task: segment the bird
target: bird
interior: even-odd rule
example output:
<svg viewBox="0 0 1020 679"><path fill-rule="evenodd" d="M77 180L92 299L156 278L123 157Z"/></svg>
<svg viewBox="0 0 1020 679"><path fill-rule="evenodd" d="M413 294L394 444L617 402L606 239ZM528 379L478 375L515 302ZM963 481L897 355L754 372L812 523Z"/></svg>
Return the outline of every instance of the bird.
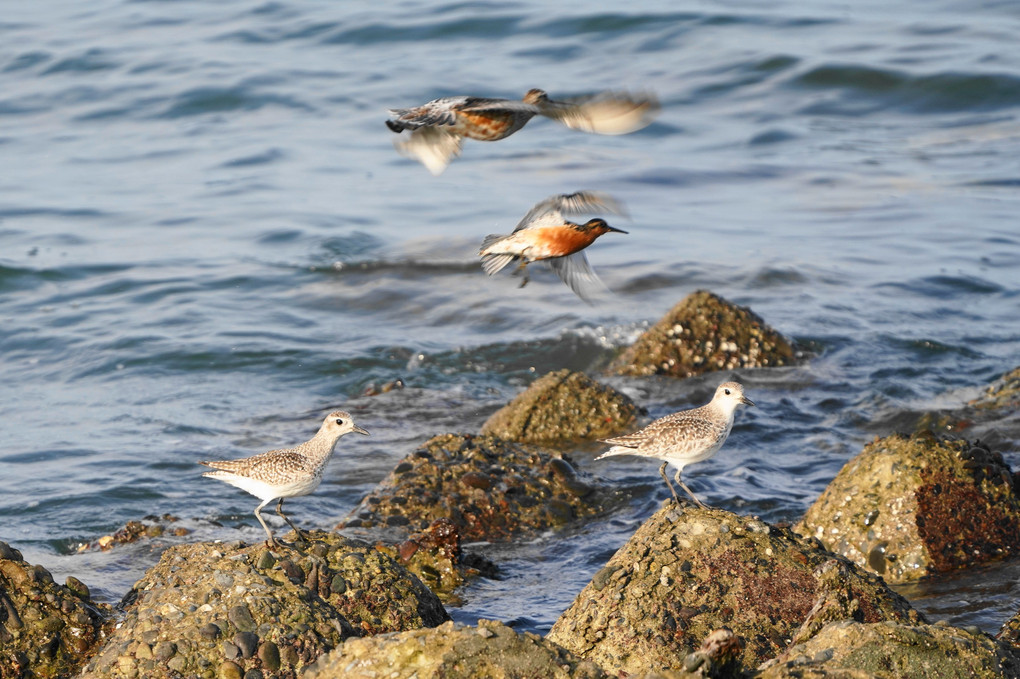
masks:
<svg viewBox="0 0 1020 679"><path fill-rule="evenodd" d="M753 402L745 396L742 385L732 380L719 385L710 403L693 409L677 412L654 421L643 429L627 435L602 440L614 446L599 456L595 460L618 455L631 455L655 458L663 461L659 471L670 490L676 503L680 503L675 489L665 474L666 466L672 464L676 469L675 480L700 508L707 508L693 493L681 479L681 473L685 466L711 458L721 447L732 429L735 410L741 406L755 406Z"/></svg>
<svg viewBox="0 0 1020 679"><path fill-rule="evenodd" d="M604 219L594 218L581 225L567 220L562 215L588 213L601 209L617 215L626 215L624 207L610 196L598 192L582 191L552 196L536 204L517 225L510 235L491 234L483 240L479 253L484 271L491 276L515 260L521 261L516 271L525 274L520 288L528 283L526 268L529 263L542 260L547 261L556 274L583 300L590 303L594 293L604 290L604 286L591 269L583 250L603 234L611 232L626 234L627 232L608 225Z"/></svg>
<svg viewBox="0 0 1020 679"><path fill-rule="evenodd" d="M202 461L198 463L216 470L203 473L204 477L217 479L242 489L262 500L253 512L268 535L267 546L279 549L280 543L275 539L260 512L263 508L275 499L279 500L276 511L293 529L301 540L307 539L305 535L282 511L283 499L310 494L320 485L325 468L339 439L346 434L353 432L369 436L368 431L356 425L348 412L337 410L326 416L321 427L312 439L293 448L273 450L246 458L223 461Z"/></svg>
<svg viewBox="0 0 1020 679"><path fill-rule="evenodd" d="M541 115L556 120L569 128L606 135L617 135L631 132L649 125L660 110L658 99L649 93L634 94L610 91L554 101L542 89L531 89L519 100L465 96L442 97L412 108L389 109L392 120L386 120L387 127L396 134L410 129L410 139L396 144L398 151L421 162L434 175L439 175L445 170L452 158L459 155L463 137L484 141L500 140L518 131L534 116Z"/></svg>

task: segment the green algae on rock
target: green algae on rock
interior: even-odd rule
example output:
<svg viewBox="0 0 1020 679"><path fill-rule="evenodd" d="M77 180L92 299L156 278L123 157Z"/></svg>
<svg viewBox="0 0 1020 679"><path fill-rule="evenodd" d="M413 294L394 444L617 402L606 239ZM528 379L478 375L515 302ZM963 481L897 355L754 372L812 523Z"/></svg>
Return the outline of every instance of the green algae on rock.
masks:
<svg viewBox="0 0 1020 679"><path fill-rule="evenodd" d="M477 576L496 577L498 573L496 565L483 557L464 553L461 548L461 538L458 527L447 519L438 519L426 530L412 535L398 545L377 544L376 548L396 560L425 583L445 603L456 601L454 590L470 578Z"/></svg>
<svg viewBox="0 0 1020 679"><path fill-rule="evenodd" d="M43 566L27 564L18 550L0 541L0 679L53 679L75 675L88 658L94 653L103 636L110 611L106 607L93 602L87 587L75 578L69 578L64 586L55 583L50 573Z"/></svg>
<svg viewBox="0 0 1020 679"><path fill-rule="evenodd" d="M580 373L565 369L547 374L537 380L508 404L489 417L482 428L482 434L498 436L507 440L525 443L537 443L561 441L592 440L613 436L623 432L634 422L639 410L627 396Z"/></svg>
<svg viewBox="0 0 1020 679"><path fill-rule="evenodd" d="M608 679L608 675L592 662L577 658L562 648L532 633L520 633L498 622L479 620L477 627L467 627L450 622L433 629L412 631L364 639L352 639L320 660L303 675L303 679L330 679L341 676L347 679L413 679L475 679L479 677L500 677L504 679Z"/></svg>
<svg viewBox="0 0 1020 679"><path fill-rule="evenodd" d="M1020 653L1020 610L1017 614L1005 622L996 636L999 640L1011 646L1015 652Z"/></svg>
<svg viewBox="0 0 1020 679"><path fill-rule="evenodd" d="M579 518L595 515L602 511L595 481L573 468L566 456L561 457L491 436L447 434L434 437L399 463L372 493L368 495L338 528L377 528L387 526L411 532L425 530L437 519L447 519L456 525L463 540L504 541L518 535L533 533L568 524Z"/></svg>
<svg viewBox="0 0 1020 679"><path fill-rule="evenodd" d="M582 657L593 660L609 673L637 673L681 670L684 658L715 630L724 625L746 642L741 658L744 665L752 668L782 651L795 639L808 638L825 622L842 618L870 622L889 619L915 623L923 618L878 578L817 547L817 543L761 521L717 509L677 508L670 503L653 515L607 563L556 622L547 637Z"/></svg>
<svg viewBox="0 0 1020 679"><path fill-rule="evenodd" d="M794 675L783 672L792 668L810 666L834 671L842 669L867 672L881 678L892 677L899 679L1014 679L1020 675L1020 659L1007 647L985 634L939 624L914 626L888 621L867 624L851 621L839 621L825 626L809 641L793 646L777 658L764 666L758 679L778 679Z"/></svg>
<svg viewBox="0 0 1020 679"><path fill-rule="evenodd" d="M744 368L786 366L798 361L792 344L747 308L735 305L707 291L698 291L689 295L666 314L659 322L644 333L611 364L609 371L616 374L637 376L662 375L684 378L711 372Z"/></svg>
<svg viewBox="0 0 1020 679"><path fill-rule="evenodd" d="M926 431L909 436L897 435L875 440L844 466L796 527L799 533L816 537L829 549L881 575L890 582L903 582L1014 554L1020 549L1020 503L1011 473L999 454L961 439L939 438Z"/></svg>
<svg viewBox="0 0 1020 679"><path fill-rule="evenodd" d="M117 677L242 676L254 670L282 678L293 679L301 668L350 637L439 625L449 618L438 599L418 579L367 543L313 530L309 541L272 553L260 544L245 546L240 543L198 543L171 547L126 597L126 616L97 657L88 664L89 677Z"/></svg>

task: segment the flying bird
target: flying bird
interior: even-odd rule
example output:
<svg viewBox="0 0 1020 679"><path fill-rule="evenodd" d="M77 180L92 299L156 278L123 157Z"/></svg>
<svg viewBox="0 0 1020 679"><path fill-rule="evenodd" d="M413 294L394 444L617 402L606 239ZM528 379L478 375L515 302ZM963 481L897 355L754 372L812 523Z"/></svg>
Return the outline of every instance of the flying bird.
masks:
<svg viewBox="0 0 1020 679"><path fill-rule="evenodd" d="M583 250L602 235L611 232L626 234L628 232L608 225L604 219L594 218L581 225L565 219L564 214L582 214L602 210L619 215L627 214L623 206L610 196L595 192L583 191L553 196L535 205L518 224L510 235L492 234L484 239L479 253L484 271L491 276L516 260L520 262L516 272L524 273L521 288L528 283L526 268L529 263L542 260L547 261L556 274L583 300L590 303L595 294L607 290L591 269Z"/></svg>
<svg viewBox="0 0 1020 679"><path fill-rule="evenodd" d="M385 123L396 134L410 129L410 138L395 145L402 154L420 160L433 175L441 174L453 157L460 154L462 139L466 137L481 141L494 141L502 139L518 131L534 116L539 115L554 119L570 128L605 135L626 134L649 125L660 110L657 98L648 93L635 94L611 91L554 101L542 89L530 89L521 100L459 96L439 98L417 107L389 110L392 118Z"/></svg>

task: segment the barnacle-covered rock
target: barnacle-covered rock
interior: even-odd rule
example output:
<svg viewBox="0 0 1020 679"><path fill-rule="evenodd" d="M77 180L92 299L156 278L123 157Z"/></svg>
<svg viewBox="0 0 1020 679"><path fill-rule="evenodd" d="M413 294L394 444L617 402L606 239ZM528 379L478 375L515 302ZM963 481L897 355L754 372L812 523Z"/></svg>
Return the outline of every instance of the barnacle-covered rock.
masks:
<svg viewBox="0 0 1020 679"><path fill-rule="evenodd" d="M552 627L547 638L617 674L684 670L684 659L714 631L724 626L745 642L739 658L745 667L754 667L784 650L790 643L808 639L829 621L847 619L870 623L888 619L913 623L923 618L878 578L819 548L815 542L761 521L717 509L683 508L668 504L649 519L597 574Z"/></svg>
<svg viewBox="0 0 1020 679"><path fill-rule="evenodd" d="M449 619L437 597L415 577L367 543L313 530L300 549L285 548L272 553L260 544L245 546L240 543L198 543L170 547L125 598L126 616L100 654L88 664L89 677L177 677L184 676L241 677L256 669L264 675L293 679L300 669L350 637L438 625Z"/></svg>
<svg viewBox="0 0 1020 679"><path fill-rule="evenodd" d="M659 322L644 333L611 364L610 371L617 374L643 376L656 374L684 378L711 372L748 368L792 365L798 361L792 344L747 308L735 305L707 291L698 291L689 295L672 309Z"/></svg>
<svg viewBox="0 0 1020 679"><path fill-rule="evenodd" d="M879 574L892 583L908 581L1020 552L1020 502L1012 473L999 454L982 445L951 438L939 438L926 431L909 436L895 435L873 441L858 455L847 463L806 513L796 529L821 541L827 548Z"/></svg>
<svg viewBox="0 0 1020 679"><path fill-rule="evenodd" d="M633 423L639 411L629 397L608 386L599 383L582 373L560 370L542 376L508 404L489 417L482 428L482 433L494 435L508 440L526 443L537 443L607 438L623 432Z"/></svg>
<svg viewBox="0 0 1020 679"><path fill-rule="evenodd" d="M104 628L110 612L107 607L94 603L86 586L75 578L68 578L65 586L55 583L51 574L43 566L27 564L18 550L0 541L0 679L20 679L24 678L51 679L73 676L96 650L104 635Z"/></svg>
<svg viewBox="0 0 1020 679"><path fill-rule="evenodd" d="M581 660L555 644L531 633L520 633L498 622L479 620L478 627L467 627L450 622L433 629L418 630L364 639L353 639L321 659L301 679L330 679L341 676L347 679L474 679L481 677L500 677L506 679L608 679L608 675L592 662Z"/></svg>
<svg viewBox="0 0 1020 679"><path fill-rule="evenodd" d="M448 434L434 437L399 463L372 493L368 495L338 528L398 528L409 532L426 530L435 520L446 519L455 525L464 540L504 541L512 537L550 529L602 512L598 482L574 468L567 457L520 445L496 437Z"/></svg>

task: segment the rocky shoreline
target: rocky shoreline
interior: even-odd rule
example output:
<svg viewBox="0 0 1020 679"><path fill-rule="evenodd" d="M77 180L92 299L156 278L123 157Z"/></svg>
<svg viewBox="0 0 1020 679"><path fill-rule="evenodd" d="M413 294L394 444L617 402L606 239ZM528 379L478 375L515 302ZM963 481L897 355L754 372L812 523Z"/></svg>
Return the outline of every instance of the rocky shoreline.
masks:
<svg viewBox="0 0 1020 679"><path fill-rule="evenodd" d="M479 434L439 434L412 452L335 529L374 536L369 542L322 530L279 550L236 542L198 542L171 546L115 608L94 602L87 586L73 577L58 585L46 569L26 563L17 548L0 542L0 679L83 677L242 679L356 677L1020 677L1020 614L1005 622L997 639L974 629L931 623L888 586L1016 556L1020 542L1020 477L990 445L945 432L949 425L977 413L983 422L1016 423L1020 369L1006 375L960 413L926 414L916 432L876 439L848 463L795 527L778 526L727 511L666 503L644 522L577 596L544 638L483 619L474 626L453 624L443 605L467 579L496 575L499 566L462 549L462 542L510 542L588 522L611 511L611 488L578 468L554 445L613 436L639 427L641 405L590 376L561 370L541 378L488 421ZM682 301L611 365L612 374L685 377L712 371L794 365L807 357L750 311L702 290ZM162 526L137 522L96 548L162 534Z"/></svg>

